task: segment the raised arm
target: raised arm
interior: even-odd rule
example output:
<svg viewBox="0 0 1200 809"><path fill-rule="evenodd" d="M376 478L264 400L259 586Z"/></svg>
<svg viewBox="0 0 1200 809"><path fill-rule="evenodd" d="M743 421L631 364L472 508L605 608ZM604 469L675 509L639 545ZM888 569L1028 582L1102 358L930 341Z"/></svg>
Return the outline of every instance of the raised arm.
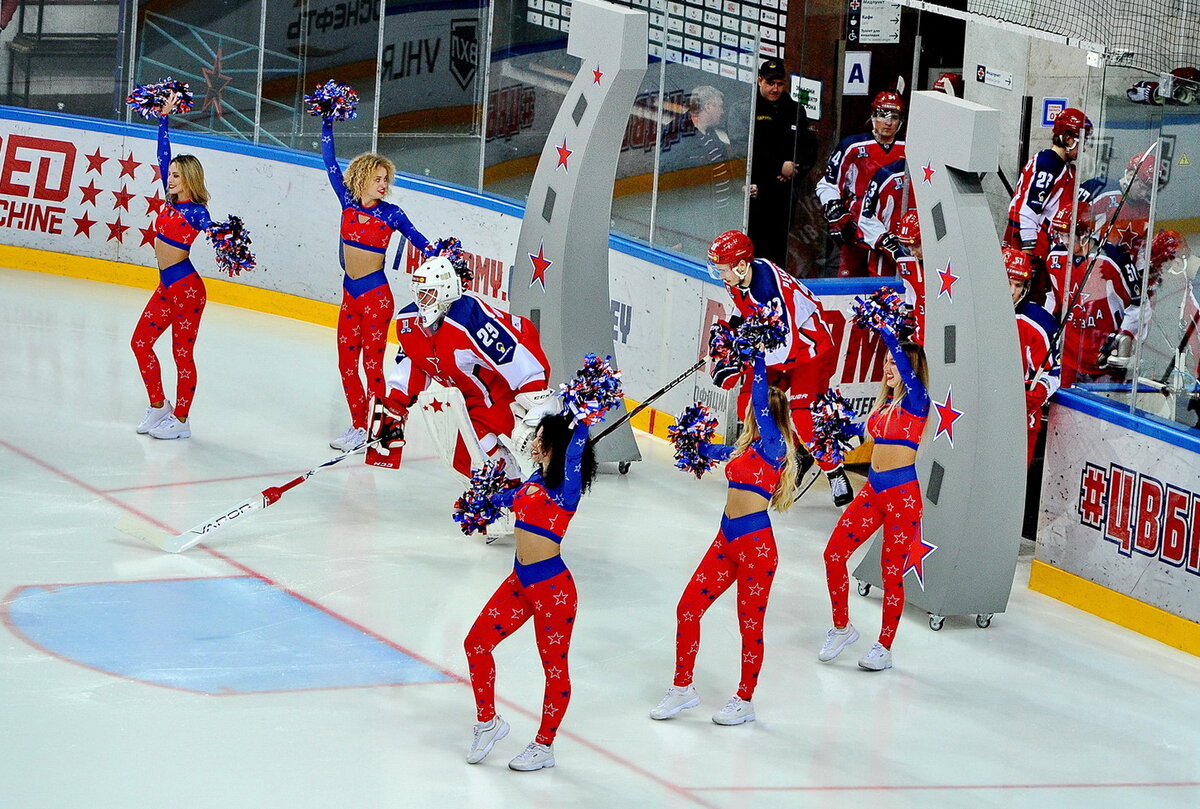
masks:
<svg viewBox="0 0 1200 809"><path fill-rule="evenodd" d="M345 186L342 173L336 157L333 129L333 121L324 118L322 125L321 145L322 149L322 154L330 184L344 206L348 203L348 192Z"/></svg>
<svg viewBox="0 0 1200 809"><path fill-rule="evenodd" d="M424 235L418 231L401 208L395 205L385 205L380 204L380 216L392 230L400 232L404 236L425 255L429 254L430 244Z"/></svg>
<svg viewBox="0 0 1200 809"><path fill-rule="evenodd" d="M568 445L564 460L564 476L562 486L562 500L561 505L572 510L576 508L580 499L582 491L582 461L588 438L589 426L585 423L577 420L572 437Z"/></svg>
<svg viewBox="0 0 1200 809"><path fill-rule="evenodd" d="M158 147L158 158L160 173L160 177L164 192L166 192L170 165L172 158L172 151L169 136L169 115L160 115L157 143Z"/></svg>
<svg viewBox="0 0 1200 809"><path fill-rule="evenodd" d="M760 436L760 449L763 455L774 462L784 458L788 450L786 442L771 414L769 402L769 387L767 379L765 357L760 352L755 359L751 393L751 400Z"/></svg>
<svg viewBox="0 0 1200 809"><path fill-rule="evenodd" d="M891 329L883 328L878 330L894 361L905 387L904 407L912 413L922 415L927 414L930 406L930 400L926 389L914 370L895 333Z"/></svg>

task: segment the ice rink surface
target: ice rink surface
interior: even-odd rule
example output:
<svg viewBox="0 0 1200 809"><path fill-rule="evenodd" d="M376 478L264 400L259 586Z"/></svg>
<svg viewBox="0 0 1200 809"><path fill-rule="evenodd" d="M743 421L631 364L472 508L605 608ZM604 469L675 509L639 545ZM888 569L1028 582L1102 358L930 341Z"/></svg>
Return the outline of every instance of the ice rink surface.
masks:
<svg viewBox="0 0 1200 809"><path fill-rule="evenodd" d="M147 291L0 269L0 671L0 805L8 809L373 809L385 807L710 807L714 809L1000 807L1200 807L1200 660L1027 590L1028 558L1019 564L1010 607L982 631L971 616L951 616L936 634L919 611L906 611L894 649L895 669L868 674L854 664L879 630L879 594L852 597L852 618L864 637L830 665L815 660L830 618L820 553L837 515L821 482L791 512L773 517L782 559L769 611L765 668L754 700L758 722L722 728L709 720L736 688L740 655L731 593L706 616L696 679L703 704L670 721L647 718L673 674L674 603L719 525L724 481L719 473L700 482L671 468L667 444L639 435L644 460L623 477L608 469L581 504L562 549L579 587L580 608L572 651L573 700L555 745L556 769L514 773L505 764L534 737L543 680L529 626L497 648L498 698L513 731L481 765L464 763L474 717L461 640L484 602L512 567L511 540L490 546L461 535L449 514L464 486L415 427L400 471L370 468L356 458L331 468L188 553L168 555L116 528L122 524L175 533L334 456L326 444L348 425L330 329L212 304L205 313L196 352L200 377L190 440L160 441L133 432L147 402L128 343ZM174 387L168 337L159 343L169 397Z"/></svg>

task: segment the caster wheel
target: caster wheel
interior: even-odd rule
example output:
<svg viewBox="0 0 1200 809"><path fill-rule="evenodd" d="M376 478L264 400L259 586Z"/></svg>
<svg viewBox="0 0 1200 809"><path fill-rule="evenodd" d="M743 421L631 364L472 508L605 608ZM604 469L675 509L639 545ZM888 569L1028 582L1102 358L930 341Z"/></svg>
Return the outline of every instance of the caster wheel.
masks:
<svg viewBox="0 0 1200 809"><path fill-rule="evenodd" d="M929 625L931 630L936 631L940 631L944 625L945 617L943 616L930 614L929 619Z"/></svg>
<svg viewBox="0 0 1200 809"><path fill-rule="evenodd" d="M859 581L857 584L857 591L860 596L866 596L870 593L871 589L871 585L867 582Z"/></svg>
<svg viewBox="0 0 1200 809"><path fill-rule="evenodd" d="M989 627L993 616L993 614L979 614L976 618L976 626L982 629Z"/></svg>
<svg viewBox="0 0 1200 809"><path fill-rule="evenodd" d="M624 475L628 473L631 467L631 462L619 462L618 467L619 474Z"/></svg>

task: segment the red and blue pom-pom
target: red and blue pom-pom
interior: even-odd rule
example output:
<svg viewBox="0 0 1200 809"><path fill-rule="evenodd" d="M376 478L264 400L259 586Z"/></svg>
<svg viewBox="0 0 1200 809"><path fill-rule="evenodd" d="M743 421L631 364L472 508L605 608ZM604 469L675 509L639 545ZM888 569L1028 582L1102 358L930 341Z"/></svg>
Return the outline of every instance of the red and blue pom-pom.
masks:
<svg viewBox="0 0 1200 809"><path fill-rule="evenodd" d="M710 408L702 403L698 402L679 413L676 424L668 427L669 438L675 449L675 464L676 468L693 473L698 479L717 464L716 460L703 457L701 453L701 446L711 443L716 431L717 421Z"/></svg>
<svg viewBox="0 0 1200 809"><path fill-rule="evenodd" d="M908 308L902 296L893 289L881 288L865 299L856 297L853 307L853 324L861 328L875 330L887 329L897 335L906 334L909 327Z"/></svg>
<svg viewBox="0 0 1200 809"><path fill-rule="evenodd" d="M332 79L319 86L310 94L305 94L303 99L307 107L308 114L322 119L336 121L345 121L356 117L359 99L356 91L348 85L339 84Z"/></svg>
<svg viewBox="0 0 1200 809"><path fill-rule="evenodd" d="M448 259L465 285L474 279L474 274L467 261L466 255L458 238L454 237L447 237L438 240L427 247L424 252L425 258L444 257Z"/></svg>
<svg viewBox="0 0 1200 809"><path fill-rule="evenodd" d="M207 236L213 247L218 268L232 278L244 271L252 271L256 265L256 257L252 251L250 234L240 217L231 214L226 222L213 223L207 232Z"/></svg>
<svg viewBox="0 0 1200 809"><path fill-rule="evenodd" d="M161 117L163 107L172 93L178 93L179 97L173 112L182 114L192 110L194 103L194 97L187 82L180 82L169 77L156 83L136 86L127 96L126 103L134 112L148 119Z"/></svg>
<svg viewBox="0 0 1200 809"><path fill-rule="evenodd" d="M493 504L492 498L512 487L512 479L507 476L504 461L489 461L481 468L472 470L473 474L468 489L455 501L453 517L465 535L486 532L488 526L501 517L501 509Z"/></svg>
<svg viewBox="0 0 1200 809"><path fill-rule="evenodd" d="M855 421L855 412L852 404L835 389L831 389L819 395L810 406L813 424L813 439L806 443L812 455L818 460L825 463L842 463L846 452L850 447L850 437L854 434L848 430L848 426Z"/></svg>
<svg viewBox="0 0 1200 809"><path fill-rule="evenodd" d="M602 420L608 411L623 400L623 389L621 381L621 373L613 368L611 355L602 360L590 353L584 357L584 365L571 381L561 385L564 403L581 422L590 425L595 424Z"/></svg>
<svg viewBox="0 0 1200 809"><path fill-rule="evenodd" d="M709 356L720 366L742 365L753 362L759 351L758 347L761 343L765 351L769 352L784 344L787 334L787 328L776 302L768 307L759 307L735 329L723 321L719 321L710 326L709 345Z"/></svg>

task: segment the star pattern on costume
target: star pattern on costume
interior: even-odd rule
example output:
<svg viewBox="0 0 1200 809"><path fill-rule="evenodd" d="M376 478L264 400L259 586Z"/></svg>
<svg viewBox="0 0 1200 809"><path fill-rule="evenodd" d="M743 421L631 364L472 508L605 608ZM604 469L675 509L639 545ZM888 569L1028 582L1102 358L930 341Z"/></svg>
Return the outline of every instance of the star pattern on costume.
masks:
<svg viewBox="0 0 1200 809"><path fill-rule="evenodd" d="M564 138L562 145L554 147L558 154L556 169L561 168L569 172L568 160L574 152L567 147L566 139Z"/></svg>
<svg viewBox="0 0 1200 809"><path fill-rule="evenodd" d="M544 252L544 243L541 243L537 254L528 254L533 266L533 271L531 280L529 286L532 287L536 283L540 284L544 292L546 288L546 280L545 275L548 270L555 263L551 260L546 258Z"/></svg>
<svg viewBox="0 0 1200 809"><path fill-rule="evenodd" d="M109 234L106 241L116 240L123 245L123 239L124 233L130 228L121 222L119 215L115 223L105 223L109 230Z"/></svg>
<svg viewBox="0 0 1200 809"><path fill-rule="evenodd" d="M132 179L136 179L135 174L136 168L142 165L141 161L135 161L131 152L125 159L118 158L117 161L121 167L120 173L118 179L128 176Z"/></svg>
<svg viewBox="0 0 1200 809"><path fill-rule="evenodd" d="M954 408L952 397L952 385L947 390L945 402L934 401L934 406L937 412L939 421L934 437L935 441L944 434L953 448L954 438L954 426L958 419L963 416L964 412Z"/></svg>
<svg viewBox="0 0 1200 809"><path fill-rule="evenodd" d="M112 158L102 157L98 146L96 152L90 155L85 155L85 158L88 162L88 167L84 173L94 171L98 174L103 174L103 164Z"/></svg>
<svg viewBox="0 0 1200 809"><path fill-rule="evenodd" d="M938 275L941 281L938 295L938 299L944 295L953 302L953 286L961 278L952 271L952 263L948 261L945 269L938 271Z"/></svg>
<svg viewBox="0 0 1200 809"><path fill-rule="evenodd" d="M601 83L601 79L605 74L600 70L600 66L598 64L592 72L593 78L593 84L598 85Z"/></svg>
<svg viewBox="0 0 1200 809"><path fill-rule="evenodd" d="M129 212L129 202L136 195L127 191L126 187L123 183L120 190L110 192L115 198L113 209L121 208Z"/></svg>
<svg viewBox="0 0 1200 809"><path fill-rule="evenodd" d="M931 185L933 177L936 173L936 171L932 166L931 161L922 167L923 175L923 184Z"/></svg>
<svg viewBox="0 0 1200 809"><path fill-rule="evenodd" d="M79 186L78 189L82 194L80 204L90 204L95 206L98 196L103 190L96 187L93 179L89 179L89 184L86 186Z"/></svg>
<svg viewBox="0 0 1200 809"><path fill-rule="evenodd" d="M86 237L90 237L90 228L95 225L97 221L89 219L86 210L80 218L73 218L76 226L75 237L82 234Z"/></svg>
<svg viewBox="0 0 1200 809"><path fill-rule="evenodd" d="M910 571L914 573L920 586L924 591L924 560L932 553L937 550L938 546L928 541L922 536L909 549L907 562L903 573L907 575Z"/></svg>
<svg viewBox="0 0 1200 809"><path fill-rule="evenodd" d="M211 67L202 68L205 84L204 100L198 111L202 112L211 109L219 118L224 116L223 92L232 80L232 76L227 75L222 72L223 53L221 47L218 47Z"/></svg>

